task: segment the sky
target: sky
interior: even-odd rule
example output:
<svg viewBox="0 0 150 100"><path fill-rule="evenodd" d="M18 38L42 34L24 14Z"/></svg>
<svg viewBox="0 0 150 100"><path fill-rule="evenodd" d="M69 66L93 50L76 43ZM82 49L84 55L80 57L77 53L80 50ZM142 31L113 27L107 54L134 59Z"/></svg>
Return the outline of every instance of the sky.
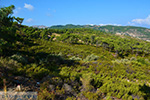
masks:
<svg viewBox="0 0 150 100"><path fill-rule="evenodd" d="M128 26L126 25L133 26L138 26L150 28L150 0L0 0L0 7L6 7L12 5L16 6L15 7L14 13L12 16L20 17L25 19L24 20L23 25L29 25L27 26L38 25L46 25L44 26L61 25L71 24L80 25L88 25L86 24L93 25L119 25Z"/></svg>

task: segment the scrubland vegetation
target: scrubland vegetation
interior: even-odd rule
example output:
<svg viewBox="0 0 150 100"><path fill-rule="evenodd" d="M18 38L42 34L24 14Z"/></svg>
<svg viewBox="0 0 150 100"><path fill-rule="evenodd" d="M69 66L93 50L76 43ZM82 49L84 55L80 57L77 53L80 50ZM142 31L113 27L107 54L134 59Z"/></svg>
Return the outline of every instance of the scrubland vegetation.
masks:
<svg viewBox="0 0 150 100"><path fill-rule="evenodd" d="M118 36L108 33L101 31L86 28L62 29L41 29L20 25L24 18L16 18L11 16L14 6L8 6L10 7L1 8L0 11L0 88L3 89L3 79L6 79L7 83L7 89L11 88L15 85L20 84L22 85L22 91L38 91L38 100L99 100L103 99L109 100L113 99L134 100L139 100L150 99L150 43L142 40L126 36ZM15 79L15 77L20 77L24 80L22 82L20 78Z"/></svg>

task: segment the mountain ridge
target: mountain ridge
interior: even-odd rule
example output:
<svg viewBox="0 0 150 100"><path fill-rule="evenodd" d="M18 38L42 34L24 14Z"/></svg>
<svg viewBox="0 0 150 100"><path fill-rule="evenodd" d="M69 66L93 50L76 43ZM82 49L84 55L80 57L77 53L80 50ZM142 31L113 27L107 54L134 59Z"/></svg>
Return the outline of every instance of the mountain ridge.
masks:
<svg viewBox="0 0 150 100"><path fill-rule="evenodd" d="M65 25L55 25L48 28L53 29L58 29L73 28L90 28L103 31L106 32L118 35L125 35L137 38L148 41L150 41L150 30L149 28L134 26L122 26L106 25L102 26L98 25L78 25L69 24Z"/></svg>

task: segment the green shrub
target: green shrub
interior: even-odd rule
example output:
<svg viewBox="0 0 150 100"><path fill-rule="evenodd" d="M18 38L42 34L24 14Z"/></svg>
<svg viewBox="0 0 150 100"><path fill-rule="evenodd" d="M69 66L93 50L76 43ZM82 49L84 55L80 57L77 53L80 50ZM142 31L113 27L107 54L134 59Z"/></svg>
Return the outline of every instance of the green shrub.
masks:
<svg viewBox="0 0 150 100"><path fill-rule="evenodd" d="M93 54L92 54L88 56L82 61L89 62L87 61L91 61L98 60L99 56L97 56Z"/></svg>
<svg viewBox="0 0 150 100"><path fill-rule="evenodd" d="M126 64L130 64L132 62L128 59L120 59L122 60L117 59L111 62L114 63L120 64L118 63Z"/></svg>
<svg viewBox="0 0 150 100"><path fill-rule="evenodd" d="M94 88L91 84L92 78L93 80L92 75L92 73L86 73L81 75L83 76L79 78L81 79L80 80L82 83L83 88L86 92L89 91L90 91Z"/></svg>
<svg viewBox="0 0 150 100"><path fill-rule="evenodd" d="M63 67L62 69L61 67L61 70L59 74L63 76L64 77L69 77L70 75L71 68L67 67Z"/></svg>
<svg viewBox="0 0 150 100"><path fill-rule="evenodd" d="M4 54L2 53L4 52L6 48L10 46L7 40L6 42L3 38L2 40L0 36L0 54Z"/></svg>
<svg viewBox="0 0 150 100"><path fill-rule="evenodd" d="M37 64L33 64L30 66L31 67L27 69L26 72L29 77L33 77L34 78L40 79L47 75L49 74L47 73L51 72L49 70L44 68L45 67L39 66L35 65Z"/></svg>
<svg viewBox="0 0 150 100"><path fill-rule="evenodd" d="M56 94L54 92L50 92L46 89L42 90L38 93L38 100L55 100L55 98Z"/></svg>
<svg viewBox="0 0 150 100"><path fill-rule="evenodd" d="M49 63L53 62L59 64L64 62L65 60L65 59L62 53L58 53L60 54L50 54L44 59L42 60L44 60L43 63Z"/></svg>
<svg viewBox="0 0 150 100"><path fill-rule="evenodd" d="M49 85L49 80L46 81L41 84L40 85L40 89L42 90L47 89L47 88Z"/></svg>
<svg viewBox="0 0 150 100"><path fill-rule="evenodd" d="M131 61L135 61L137 59L135 57L131 57L130 59Z"/></svg>
<svg viewBox="0 0 150 100"><path fill-rule="evenodd" d="M68 59L72 60L76 60L78 61L82 60L82 59L78 57L72 56L72 57Z"/></svg>
<svg viewBox="0 0 150 100"><path fill-rule="evenodd" d="M17 72L21 73L18 71L22 68L22 64L17 62L18 61L16 61L12 59L4 58L0 58L0 66L5 68L9 70L7 72L9 73L9 71L12 73L19 73Z"/></svg>
<svg viewBox="0 0 150 100"><path fill-rule="evenodd" d="M67 97L66 100L78 100L74 97Z"/></svg>
<svg viewBox="0 0 150 100"><path fill-rule="evenodd" d="M83 95L89 100L99 100L99 96L95 93L89 92L83 92Z"/></svg>
<svg viewBox="0 0 150 100"><path fill-rule="evenodd" d="M10 59L12 59L24 64L28 63L27 62L27 61L22 55L18 54L15 54L11 56Z"/></svg>
<svg viewBox="0 0 150 100"><path fill-rule="evenodd" d="M129 95L128 100L133 100L133 98L134 97L130 96Z"/></svg>
<svg viewBox="0 0 150 100"><path fill-rule="evenodd" d="M143 58L138 58L137 61L142 64L148 65L149 64L148 61L147 61Z"/></svg>
<svg viewBox="0 0 150 100"><path fill-rule="evenodd" d="M127 100L129 96L130 95L126 94L122 97L123 100Z"/></svg>
<svg viewBox="0 0 150 100"><path fill-rule="evenodd" d="M106 100L112 100L110 96L108 96L107 95Z"/></svg>

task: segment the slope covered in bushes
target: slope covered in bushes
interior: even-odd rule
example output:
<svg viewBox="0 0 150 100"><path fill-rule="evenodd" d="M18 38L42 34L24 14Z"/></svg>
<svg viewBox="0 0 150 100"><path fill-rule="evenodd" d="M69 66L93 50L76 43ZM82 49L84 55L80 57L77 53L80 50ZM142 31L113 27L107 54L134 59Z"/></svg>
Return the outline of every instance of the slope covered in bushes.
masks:
<svg viewBox="0 0 150 100"><path fill-rule="evenodd" d="M2 24L0 28L0 35L8 37L0 37L1 40L0 45L1 49L0 54L0 85L1 91L6 84L8 91L15 91L15 86L19 84L22 86L21 89L23 91L38 91L38 99L43 100L89 100L112 99L135 100L139 99L143 100L146 99L150 99L150 57L149 52L150 43L145 41L140 40L125 36L118 36L107 33L100 31L85 28L65 29L41 29L20 25L12 20L10 27ZM4 85L3 79L7 81ZM13 31L8 29L13 27ZM6 15L4 16L7 18L9 17ZM3 21L4 19L0 20Z"/></svg>

